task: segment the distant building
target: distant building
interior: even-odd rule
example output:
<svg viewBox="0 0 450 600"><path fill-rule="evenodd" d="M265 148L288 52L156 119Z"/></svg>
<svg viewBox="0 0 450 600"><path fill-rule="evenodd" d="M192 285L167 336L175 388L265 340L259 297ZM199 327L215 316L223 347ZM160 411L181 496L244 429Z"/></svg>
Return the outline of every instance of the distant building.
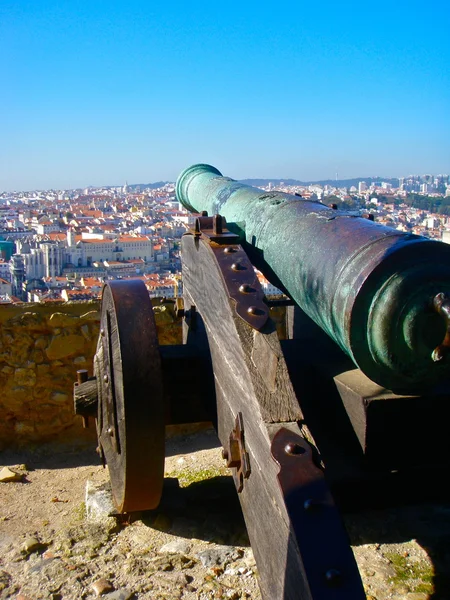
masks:
<svg viewBox="0 0 450 600"><path fill-rule="evenodd" d="M2 278L0 278L0 296L11 296L12 292L12 286L10 282Z"/></svg>
<svg viewBox="0 0 450 600"><path fill-rule="evenodd" d="M16 297L21 300L25 300L25 296L24 292L23 285L25 281L25 271L23 259L20 254L16 254L12 256L10 263L10 267L12 290L12 295Z"/></svg>

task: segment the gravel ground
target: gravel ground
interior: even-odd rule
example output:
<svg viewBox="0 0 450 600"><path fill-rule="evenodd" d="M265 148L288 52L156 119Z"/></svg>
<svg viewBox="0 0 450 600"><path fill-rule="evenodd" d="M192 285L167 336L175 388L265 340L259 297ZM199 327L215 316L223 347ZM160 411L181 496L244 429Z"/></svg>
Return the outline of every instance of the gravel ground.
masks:
<svg viewBox="0 0 450 600"><path fill-rule="evenodd" d="M43 447L20 452L5 451L0 454L0 467L8 466L22 476L21 481L0 482L0 599L35 600L45 599L58 600L102 597L110 600L145 599L165 600L242 599L260 600L256 568L232 479L222 460L218 440L211 430L168 440L167 448L165 500L158 510L137 515L127 521L110 517L100 523L87 519L85 501L86 482L96 488L107 481L107 472L98 463L98 457L92 449ZM450 600L450 505L423 505L345 515L344 518L368 598L372 600Z"/></svg>

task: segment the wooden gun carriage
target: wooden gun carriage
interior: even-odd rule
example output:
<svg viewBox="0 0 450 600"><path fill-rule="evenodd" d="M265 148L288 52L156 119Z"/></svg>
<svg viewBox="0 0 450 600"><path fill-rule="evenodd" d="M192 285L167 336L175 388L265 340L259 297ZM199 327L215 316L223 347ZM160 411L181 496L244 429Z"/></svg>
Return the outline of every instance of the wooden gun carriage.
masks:
<svg viewBox="0 0 450 600"><path fill-rule="evenodd" d="M248 244L237 227L213 210L212 217L192 206L198 213L192 229L182 237L183 298L176 301L178 314L183 318L183 345L159 346L151 301L141 280L108 281L103 288L100 335L94 362L94 377L81 372L75 388L75 412L96 417L100 452L109 469L114 500L119 513L155 509L161 498L164 469L165 424L211 420L217 430L226 463L232 472L259 572L261 592L265 600L331 599L356 600L366 596L338 509L353 508L419 499L422 495L443 497L443 470L448 469L449 441L447 430L450 401L445 368L438 380L426 385L408 380L405 391L392 391L367 376L343 350L294 300L283 280L282 286L288 295L271 303L264 295L253 265L258 262L258 241ZM437 280L439 293L432 289L433 304L425 309L437 331L430 339L433 361L445 363L449 343L447 286ZM280 336L270 315L272 305L286 305L285 335ZM222 176L214 169L214 182ZM229 179L219 185L233 186Z"/></svg>

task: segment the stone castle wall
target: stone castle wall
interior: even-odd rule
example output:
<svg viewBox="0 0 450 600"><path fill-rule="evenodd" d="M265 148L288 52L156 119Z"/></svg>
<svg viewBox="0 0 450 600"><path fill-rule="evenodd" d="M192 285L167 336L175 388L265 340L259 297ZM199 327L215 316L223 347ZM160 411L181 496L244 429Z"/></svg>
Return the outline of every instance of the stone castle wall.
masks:
<svg viewBox="0 0 450 600"><path fill-rule="evenodd" d="M93 423L88 429L82 429L81 418L73 414L73 385L76 380L76 370L85 369L93 376L92 363L96 348L99 331L100 305L94 302L67 303L7 305L0 306L0 448L52 441L86 441L95 439L95 428ZM172 308L168 306L155 306L159 343L181 343L181 324L174 317Z"/></svg>

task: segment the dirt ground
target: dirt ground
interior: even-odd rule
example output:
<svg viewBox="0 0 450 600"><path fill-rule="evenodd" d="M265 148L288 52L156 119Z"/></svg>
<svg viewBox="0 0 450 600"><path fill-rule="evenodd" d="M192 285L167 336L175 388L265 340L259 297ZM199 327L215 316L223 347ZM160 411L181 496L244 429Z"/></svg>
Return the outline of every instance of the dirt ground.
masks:
<svg viewBox="0 0 450 600"><path fill-rule="evenodd" d="M103 597L112 600L124 600L128 598L169 600L173 599L246 598L260 600L257 572L232 478L224 466L219 443L213 431L207 430L190 435L171 438L167 442L166 487L173 488L170 500L156 511L141 514L125 523L108 517L100 524L86 520L85 501L86 481L98 485L107 481L108 473L101 465L93 447L43 447L18 451L0 451L0 468L6 465L23 476L21 481L0 483L0 599L51 600ZM368 598L378 600L450 600L450 504L428 504L344 515L344 519Z"/></svg>

